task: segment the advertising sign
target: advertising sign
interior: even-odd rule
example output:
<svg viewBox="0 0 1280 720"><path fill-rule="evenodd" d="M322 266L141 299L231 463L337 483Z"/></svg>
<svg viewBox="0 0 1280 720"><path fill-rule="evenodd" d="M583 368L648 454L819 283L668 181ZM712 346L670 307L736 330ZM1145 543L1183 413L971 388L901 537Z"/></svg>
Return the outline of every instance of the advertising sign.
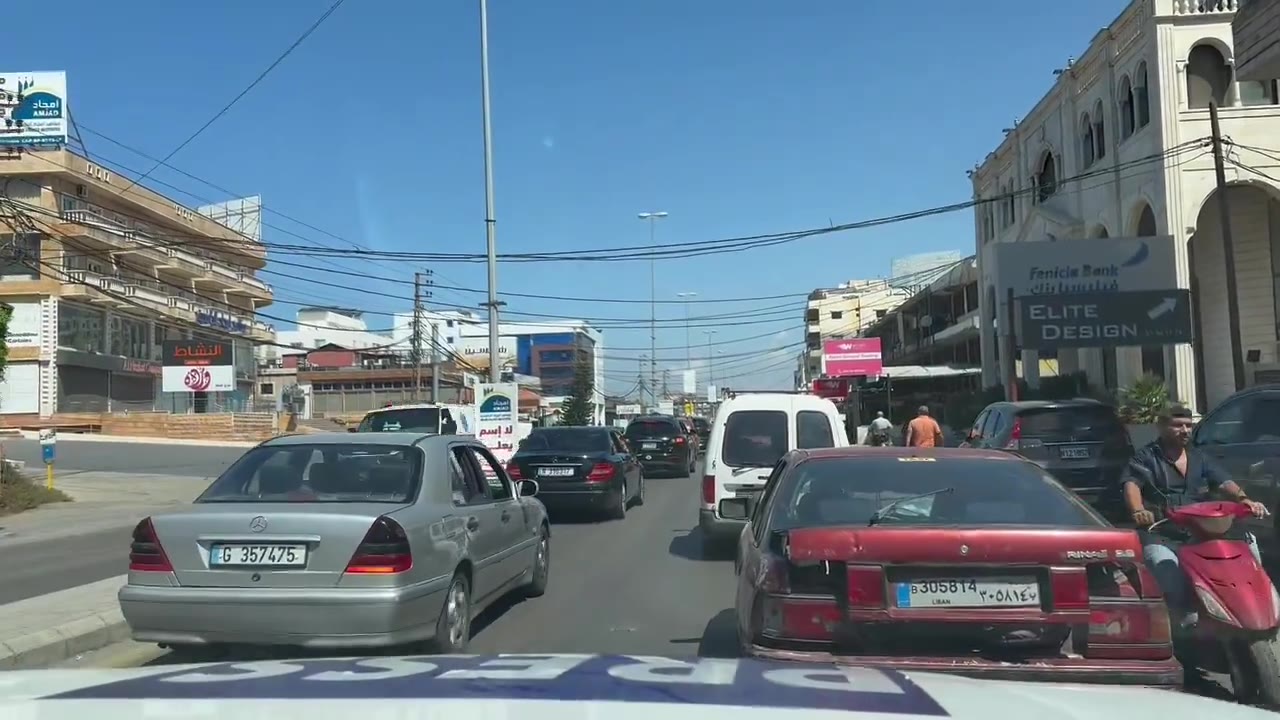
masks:
<svg viewBox="0 0 1280 720"><path fill-rule="evenodd" d="M696 374L696 370L692 369L687 369L682 371L682 392L687 395L692 395L696 393L697 389Z"/></svg>
<svg viewBox="0 0 1280 720"><path fill-rule="evenodd" d="M620 405L622 404L616 406L616 414L620 416L632 416L639 415L643 412L641 406L637 404Z"/></svg>
<svg viewBox="0 0 1280 720"><path fill-rule="evenodd" d="M65 72L0 72L0 146L58 146L66 144L68 135L67 85Z"/></svg>
<svg viewBox="0 0 1280 720"><path fill-rule="evenodd" d="M476 387L477 407L477 436L489 449L504 466L514 453L518 440L517 431L519 386L513 383L501 383L499 384L481 384Z"/></svg>
<svg viewBox="0 0 1280 720"><path fill-rule="evenodd" d="M195 310L196 323L201 326L238 334L247 334L250 326L244 321L227 314L211 310Z"/></svg>
<svg viewBox="0 0 1280 720"><path fill-rule="evenodd" d="M6 344L9 348L28 347L40 347L42 339L41 324L42 316L42 307L39 301L11 302L12 313L9 320L8 333L5 339Z"/></svg>
<svg viewBox="0 0 1280 720"><path fill-rule="evenodd" d="M457 352L468 364L479 370L486 370L490 367L491 357L488 336L480 337L462 337L458 339L455 345ZM516 361L517 347L517 338L509 336L499 337L498 360L501 369L510 369L514 367Z"/></svg>
<svg viewBox="0 0 1280 720"><path fill-rule="evenodd" d="M867 376L879 376L883 370L881 338L849 338L824 341L822 358L823 374L830 377Z"/></svg>
<svg viewBox="0 0 1280 720"><path fill-rule="evenodd" d="M216 392L233 391L235 387L235 373L232 344L228 343L193 340L171 340L163 342L161 375L163 392Z"/></svg>
<svg viewBox="0 0 1280 720"><path fill-rule="evenodd" d="M1024 349L1049 349L1071 347L1104 347L1158 345L1189 342L1193 339L1190 296L1187 290L1079 294L1028 298L1021 299L1019 341Z"/></svg>
<svg viewBox="0 0 1280 720"><path fill-rule="evenodd" d="M1167 289L1177 285L1173 237L1078 239L1037 242L995 243L987 246L988 258L994 261L997 297L1002 304L1010 287L1015 297L1054 295L1108 293Z"/></svg>
<svg viewBox="0 0 1280 720"><path fill-rule="evenodd" d="M842 377L840 378L817 378L812 381L812 390L813 394L819 397L830 399L845 399L849 393L849 380Z"/></svg>

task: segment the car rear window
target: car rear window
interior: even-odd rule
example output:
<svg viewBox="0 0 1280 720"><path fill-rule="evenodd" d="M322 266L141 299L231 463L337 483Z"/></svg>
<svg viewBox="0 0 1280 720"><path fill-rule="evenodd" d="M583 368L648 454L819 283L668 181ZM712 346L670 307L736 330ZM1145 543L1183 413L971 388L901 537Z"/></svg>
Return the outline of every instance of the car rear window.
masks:
<svg viewBox="0 0 1280 720"><path fill-rule="evenodd" d="M740 410L729 413L723 433L722 460L725 464L734 467L772 467L789 450L788 435L788 417L784 411Z"/></svg>
<svg viewBox="0 0 1280 720"><path fill-rule="evenodd" d="M545 429L535 429L520 447L521 451L607 452L611 452L613 447L609 431L596 429L558 428L549 428Z"/></svg>
<svg viewBox="0 0 1280 720"><path fill-rule="evenodd" d="M879 520L884 526L1013 525L1096 527L1107 524L1095 512L1058 484L1047 473L1033 463L1002 459L956 459L905 457L848 457L840 458L814 458L802 462L787 477L773 506L773 526L779 529L837 525L867 525L877 510L896 500L903 501Z"/></svg>
<svg viewBox="0 0 1280 720"><path fill-rule="evenodd" d="M704 418L695 418L693 421L695 427L698 432L707 432L710 428L709 422Z"/></svg>
<svg viewBox="0 0 1280 720"><path fill-rule="evenodd" d="M1024 410L1018 414L1022 436L1050 440L1075 438L1082 441L1101 441L1112 440L1125 436L1126 432L1113 408L1105 406L1066 406L1062 407Z"/></svg>
<svg viewBox="0 0 1280 720"><path fill-rule="evenodd" d="M825 413L814 411L800 411L796 418L796 425L797 449L809 449L834 447L834 435L832 431L832 425Z"/></svg>
<svg viewBox="0 0 1280 720"><path fill-rule="evenodd" d="M663 437L677 435L679 431L674 420L637 420L629 424L625 434L629 437Z"/></svg>
<svg viewBox="0 0 1280 720"><path fill-rule="evenodd" d="M365 416L358 428L358 432L412 432L435 433L439 432L440 412L439 408L406 408L373 412Z"/></svg>
<svg viewBox="0 0 1280 720"><path fill-rule="evenodd" d="M421 476L422 452L416 447L359 443L262 446L250 450L223 473L197 498L196 503L333 503L354 502L377 503L406 503L416 497Z"/></svg>

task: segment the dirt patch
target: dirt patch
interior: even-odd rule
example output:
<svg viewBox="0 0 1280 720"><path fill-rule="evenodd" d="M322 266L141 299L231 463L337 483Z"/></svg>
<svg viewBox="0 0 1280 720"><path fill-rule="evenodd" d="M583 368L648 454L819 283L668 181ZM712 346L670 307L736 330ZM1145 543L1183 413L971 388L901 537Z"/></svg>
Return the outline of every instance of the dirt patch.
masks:
<svg viewBox="0 0 1280 720"><path fill-rule="evenodd" d="M0 516L15 514L50 503L69 502L73 499L60 490L47 488L44 482L28 475L6 463L0 467Z"/></svg>

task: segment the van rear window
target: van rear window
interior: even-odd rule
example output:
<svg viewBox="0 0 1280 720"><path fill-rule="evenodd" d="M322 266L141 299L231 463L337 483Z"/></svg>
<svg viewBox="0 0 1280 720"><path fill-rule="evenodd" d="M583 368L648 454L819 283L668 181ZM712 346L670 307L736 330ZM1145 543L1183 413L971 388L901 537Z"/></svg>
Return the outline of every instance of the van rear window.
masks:
<svg viewBox="0 0 1280 720"><path fill-rule="evenodd" d="M774 410L739 410L731 413L727 418L723 434L722 461L731 467L772 467L788 450L788 417L785 412Z"/></svg>

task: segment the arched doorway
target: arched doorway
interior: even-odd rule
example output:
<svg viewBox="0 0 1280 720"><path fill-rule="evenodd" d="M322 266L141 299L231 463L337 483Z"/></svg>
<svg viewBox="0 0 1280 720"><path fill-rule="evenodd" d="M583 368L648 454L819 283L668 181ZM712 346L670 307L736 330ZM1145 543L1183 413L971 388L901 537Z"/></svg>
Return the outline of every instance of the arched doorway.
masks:
<svg viewBox="0 0 1280 720"><path fill-rule="evenodd" d="M1161 345L1143 346L1141 352L1142 374L1155 375L1162 378L1166 378L1165 346ZM1155 237L1158 233L1155 215L1150 205L1144 202L1136 218L1134 235L1138 237Z"/></svg>
<svg viewBox="0 0 1280 720"><path fill-rule="evenodd" d="M1248 182L1232 184L1209 195L1198 213L1194 232L1189 240L1188 253L1199 335L1193 346L1197 368L1199 402L1203 411L1210 408L1237 390L1232 359L1233 349L1227 299L1227 273L1234 272L1241 318L1239 324L1240 351L1260 350L1263 362L1276 362L1277 328L1276 286L1280 279L1280 188ZM1221 230L1219 204L1223 193L1227 196L1234 249L1234 269L1226 266Z"/></svg>

